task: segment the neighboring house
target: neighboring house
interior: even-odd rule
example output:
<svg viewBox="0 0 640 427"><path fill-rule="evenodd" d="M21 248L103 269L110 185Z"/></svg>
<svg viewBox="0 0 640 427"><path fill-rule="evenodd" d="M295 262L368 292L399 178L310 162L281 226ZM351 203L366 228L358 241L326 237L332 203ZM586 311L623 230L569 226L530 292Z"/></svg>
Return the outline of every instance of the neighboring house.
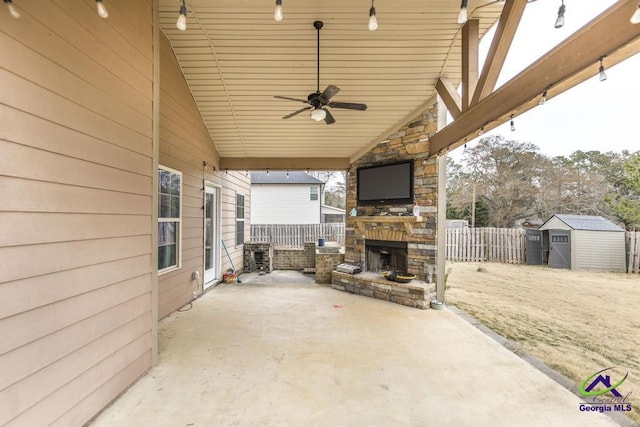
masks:
<svg viewBox="0 0 640 427"><path fill-rule="evenodd" d="M570 215L554 215L540 226L539 230L527 230L527 252L542 251L541 263L548 263L549 267L603 271L626 272L625 247L625 230L608 220L600 216Z"/></svg>
<svg viewBox="0 0 640 427"><path fill-rule="evenodd" d="M251 224L317 224L321 222L321 211L324 182L302 171L274 171L266 172L260 171L251 173Z"/></svg>
<svg viewBox="0 0 640 427"><path fill-rule="evenodd" d="M323 204L322 203L321 210L321 223L345 223L345 210L340 208L335 207Z"/></svg>

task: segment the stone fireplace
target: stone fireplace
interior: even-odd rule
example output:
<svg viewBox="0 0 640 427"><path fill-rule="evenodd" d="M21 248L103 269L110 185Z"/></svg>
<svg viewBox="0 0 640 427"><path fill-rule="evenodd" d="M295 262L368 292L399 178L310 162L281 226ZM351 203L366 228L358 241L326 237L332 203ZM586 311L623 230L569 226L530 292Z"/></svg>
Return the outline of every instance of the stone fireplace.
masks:
<svg viewBox="0 0 640 427"><path fill-rule="evenodd" d="M345 238L345 261L362 267L363 273L353 276L343 273L334 272L332 282L335 288L420 308L427 308L431 299L435 299L436 265L438 179L437 158L430 158L428 137L437 131L438 121L438 108L434 104L408 124L374 147L351 165L347 177L346 212L350 213L355 207L356 216L347 216ZM404 205L358 206L357 201L357 168L407 160L413 161L414 202L420 207L420 216L412 216L413 204ZM389 268L416 275L416 279L405 286L384 280L379 272Z"/></svg>

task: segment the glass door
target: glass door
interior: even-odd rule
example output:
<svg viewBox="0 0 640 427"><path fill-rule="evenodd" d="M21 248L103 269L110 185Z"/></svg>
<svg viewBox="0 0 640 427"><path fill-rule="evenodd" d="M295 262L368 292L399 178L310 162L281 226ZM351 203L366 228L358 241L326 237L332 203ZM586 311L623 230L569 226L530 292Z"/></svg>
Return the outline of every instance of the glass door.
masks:
<svg viewBox="0 0 640 427"><path fill-rule="evenodd" d="M219 237L218 226L217 203L217 191L216 187L205 185L204 224L204 289L213 284L218 275L219 255Z"/></svg>

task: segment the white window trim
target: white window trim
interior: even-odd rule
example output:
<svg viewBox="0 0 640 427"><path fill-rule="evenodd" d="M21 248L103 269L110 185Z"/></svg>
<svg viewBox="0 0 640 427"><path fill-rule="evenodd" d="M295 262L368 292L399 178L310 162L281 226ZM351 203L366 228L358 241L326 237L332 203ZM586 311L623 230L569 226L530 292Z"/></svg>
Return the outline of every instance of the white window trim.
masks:
<svg viewBox="0 0 640 427"><path fill-rule="evenodd" d="M236 196L235 223L236 227L235 231L234 240L235 246L236 248L244 246L244 242L238 243L237 238L238 222L241 221L243 225L243 237L246 241L246 205L247 207L246 200L247 198L245 194L240 193L236 192ZM243 197L243 218L239 219L237 215L237 211L238 205L237 201L239 195Z"/></svg>
<svg viewBox="0 0 640 427"><path fill-rule="evenodd" d="M310 201L316 201L320 200L320 191L319 186L315 185L311 185L310 188ZM314 199L313 200L312 195L316 195L316 199ZM314 193L313 191L315 188L316 192Z"/></svg>
<svg viewBox="0 0 640 427"><path fill-rule="evenodd" d="M179 225L178 230L178 235L176 240L177 250L176 258L177 263L175 266L171 266L158 271L158 276L178 270L182 267L182 220L183 208L182 204L183 198L183 176L182 172L163 165L159 164L157 173L161 169L180 176L180 204L179 208L180 212L180 216L177 220ZM160 218L158 211L158 223L163 222L176 222L176 218ZM158 194L158 205L160 202L160 194ZM158 240L154 243L158 246ZM158 258L154 261L158 264ZM154 208L159 209L159 205ZM158 191L157 187L154 191Z"/></svg>

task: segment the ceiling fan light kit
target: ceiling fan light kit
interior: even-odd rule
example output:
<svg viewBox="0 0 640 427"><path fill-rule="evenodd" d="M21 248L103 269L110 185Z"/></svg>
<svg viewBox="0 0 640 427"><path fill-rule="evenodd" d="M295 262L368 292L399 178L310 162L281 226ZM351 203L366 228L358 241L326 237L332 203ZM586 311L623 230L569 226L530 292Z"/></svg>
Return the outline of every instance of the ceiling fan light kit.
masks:
<svg viewBox="0 0 640 427"><path fill-rule="evenodd" d="M325 120L327 113L327 111L321 108L319 109L313 109L310 114L312 119L316 121L320 121Z"/></svg>
<svg viewBox="0 0 640 427"><path fill-rule="evenodd" d="M299 102L309 105L282 117L283 119L287 119L297 115L307 110L311 110L310 117L316 121L325 121L326 125L335 123L335 119L331 113L326 107L342 109L358 110L363 111L367 109L367 105L359 103L335 102L330 99L341 90L336 86L332 85L327 86L323 92L319 91L320 83L320 30L323 26L323 21L314 21L313 25L317 32L317 79L316 91L308 95L306 100L302 99L285 96L275 96L275 98Z"/></svg>

